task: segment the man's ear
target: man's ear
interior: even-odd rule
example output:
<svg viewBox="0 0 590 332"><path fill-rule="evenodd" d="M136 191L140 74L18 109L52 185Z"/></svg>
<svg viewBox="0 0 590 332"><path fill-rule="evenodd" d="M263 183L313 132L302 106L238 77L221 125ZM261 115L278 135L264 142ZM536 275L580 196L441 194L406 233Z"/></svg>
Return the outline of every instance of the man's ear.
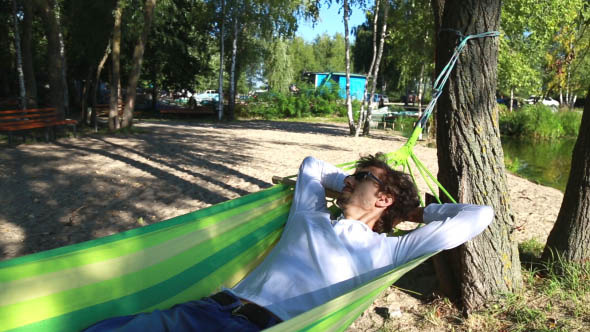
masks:
<svg viewBox="0 0 590 332"><path fill-rule="evenodd" d="M385 207L385 208L392 205L394 203L394 199L393 197L383 193L379 193L378 199L375 204L376 204L377 207Z"/></svg>

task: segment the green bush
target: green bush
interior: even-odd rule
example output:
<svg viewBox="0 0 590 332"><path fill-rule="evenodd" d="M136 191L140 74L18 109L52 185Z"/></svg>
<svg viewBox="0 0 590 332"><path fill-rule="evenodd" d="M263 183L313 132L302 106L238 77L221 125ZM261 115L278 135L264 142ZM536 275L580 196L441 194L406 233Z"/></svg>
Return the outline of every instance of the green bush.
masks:
<svg viewBox="0 0 590 332"><path fill-rule="evenodd" d="M346 116L347 111L345 103L340 97L338 93L339 86L323 87L315 88L310 85L305 85L300 88L299 93L282 93L271 91L264 93L258 95L255 101L250 102L240 113L241 116L269 119L280 118L297 118L315 116ZM355 100L353 103L353 111L358 111L360 108L360 102Z"/></svg>
<svg viewBox="0 0 590 332"><path fill-rule="evenodd" d="M500 117L500 129L502 134L513 136L521 136L531 138L554 138L566 136L577 136L581 120L581 114L571 111L555 112L549 107L539 104L534 105L527 105L518 110L511 113L501 112Z"/></svg>

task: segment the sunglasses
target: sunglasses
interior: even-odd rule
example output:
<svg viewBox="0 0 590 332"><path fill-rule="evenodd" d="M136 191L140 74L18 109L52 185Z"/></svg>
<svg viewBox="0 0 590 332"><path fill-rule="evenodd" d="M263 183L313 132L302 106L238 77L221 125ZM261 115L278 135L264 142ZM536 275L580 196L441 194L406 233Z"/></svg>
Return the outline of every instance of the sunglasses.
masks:
<svg viewBox="0 0 590 332"><path fill-rule="evenodd" d="M377 177L370 172L368 171L364 171L362 172L357 172L351 175L346 176L349 177L354 177L354 179L358 182L366 181L370 179L371 180L380 185L383 185L383 182Z"/></svg>

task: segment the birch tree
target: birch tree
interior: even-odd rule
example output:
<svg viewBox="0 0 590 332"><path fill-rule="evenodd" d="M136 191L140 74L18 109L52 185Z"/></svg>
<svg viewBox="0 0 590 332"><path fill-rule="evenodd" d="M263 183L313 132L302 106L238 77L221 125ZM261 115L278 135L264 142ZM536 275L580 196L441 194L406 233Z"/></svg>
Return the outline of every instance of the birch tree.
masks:
<svg viewBox="0 0 590 332"><path fill-rule="evenodd" d="M379 48L377 56L371 77L372 83L368 110L366 118L364 120L363 134L368 136L370 128L370 120L372 109L372 105L374 102L375 91L377 86L377 82L380 66L381 61L383 53L385 39L387 28L387 23L389 8L389 2L385 0L385 5L383 22L381 30L381 35L379 44Z"/></svg>
<svg viewBox="0 0 590 332"><path fill-rule="evenodd" d="M349 29L349 19L350 13L349 0L343 0L343 15L345 35L345 52L346 74L346 103L347 113L350 135L355 135L356 128L355 127L353 115L352 104L350 89L350 52Z"/></svg>
<svg viewBox="0 0 590 332"><path fill-rule="evenodd" d="M21 48L21 42L19 28L19 21L17 13L17 5L16 0L12 0L13 14L14 39L15 45L16 54L17 62L17 68L21 106L23 109L27 109L27 99L23 69L23 62Z"/></svg>
<svg viewBox="0 0 590 332"><path fill-rule="evenodd" d="M375 0L375 4L373 16L373 24L372 43L373 49L371 62L367 74L364 86L363 99L361 105L358 123L356 128L355 137L359 136L362 126L365 120L365 118L369 119L369 115L367 117L365 108L367 105L368 86L369 82L372 78L373 69L375 65L375 61L377 56L377 26L379 14L380 0Z"/></svg>

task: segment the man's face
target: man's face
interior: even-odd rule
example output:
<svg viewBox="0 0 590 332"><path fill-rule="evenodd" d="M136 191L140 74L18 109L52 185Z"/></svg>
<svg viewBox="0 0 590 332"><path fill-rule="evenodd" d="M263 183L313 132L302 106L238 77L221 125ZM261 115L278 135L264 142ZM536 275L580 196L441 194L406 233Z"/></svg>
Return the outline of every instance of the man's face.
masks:
<svg viewBox="0 0 590 332"><path fill-rule="evenodd" d="M359 181L354 176L350 176L345 179L345 185L340 196L337 201L339 207L344 210L353 207L368 211L375 208L375 204L379 197L380 191L380 187L376 179L366 175L365 179ZM383 177L385 172L381 168L375 167L368 167L355 170L355 174L363 172L369 172L380 180Z"/></svg>

